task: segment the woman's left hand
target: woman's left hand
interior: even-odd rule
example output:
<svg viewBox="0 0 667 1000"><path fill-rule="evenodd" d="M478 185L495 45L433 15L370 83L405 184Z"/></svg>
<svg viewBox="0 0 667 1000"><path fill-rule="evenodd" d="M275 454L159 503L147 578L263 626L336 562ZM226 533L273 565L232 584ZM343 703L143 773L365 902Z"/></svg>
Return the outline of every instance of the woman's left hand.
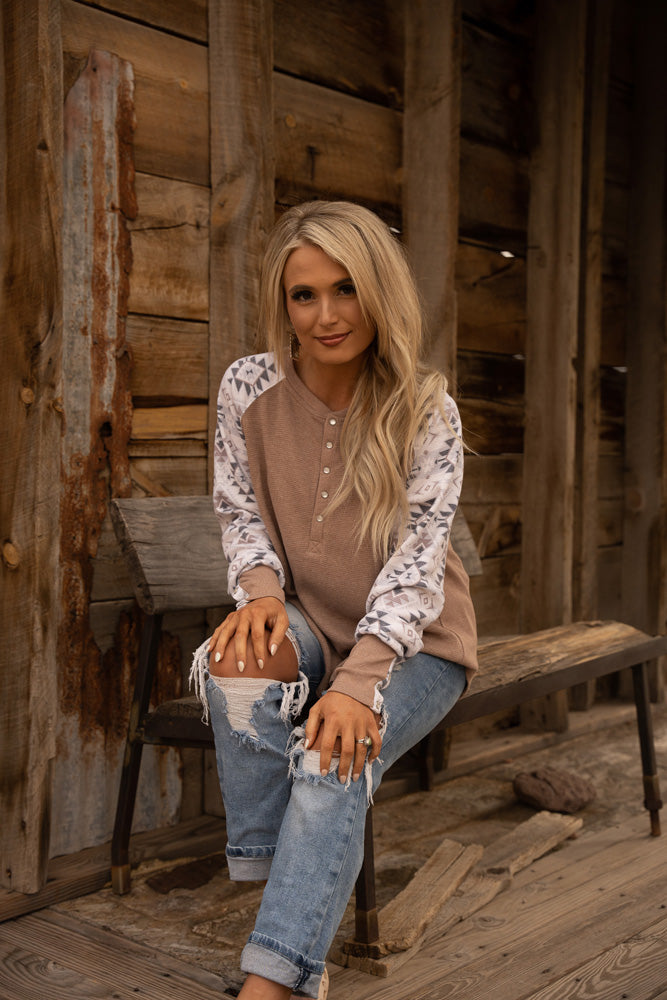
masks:
<svg viewBox="0 0 667 1000"><path fill-rule="evenodd" d="M348 695L333 691L324 694L310 710L306 727L306 744L309 749L319 750L322 776L328 774L333 753L340 753L338 772L340 782L346 782L350 767L353 762L352 778L357 781L362 771L368 753L371 762L379 755L382 743L378 728L379 718L370 708ZM364 744L368 736L372 742L371 748Z"/></svg>

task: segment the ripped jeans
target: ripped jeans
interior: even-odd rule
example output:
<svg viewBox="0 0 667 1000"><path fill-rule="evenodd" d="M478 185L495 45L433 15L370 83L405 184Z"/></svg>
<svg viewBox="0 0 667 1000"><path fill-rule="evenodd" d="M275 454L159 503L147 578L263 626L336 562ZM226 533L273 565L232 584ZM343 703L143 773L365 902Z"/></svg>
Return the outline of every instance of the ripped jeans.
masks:
<svg viewBox="0 0 667 1000"><path fill-rule="evenodd" d="M226 852L232 880L267 880L256 923L242 954L241 969L287 986L299 995L316 998L326 956L344 913L362 863L365 818L370 796L391 764L432 729L447 713L465 688L464 668L421 652L394 669L390 684L383 690L386 727L380 757L367 767L357 782L340 783L335 758L328 776L320 776L319 752L303 749L303 729L297 725L324 673L324 663L320 645L299 610L287 604L290 626L288 635L297 650L300 678L294 683L238 678L214 678L204 669L205 690L215 738L217 764L226 816L228 841Z"/></svg>

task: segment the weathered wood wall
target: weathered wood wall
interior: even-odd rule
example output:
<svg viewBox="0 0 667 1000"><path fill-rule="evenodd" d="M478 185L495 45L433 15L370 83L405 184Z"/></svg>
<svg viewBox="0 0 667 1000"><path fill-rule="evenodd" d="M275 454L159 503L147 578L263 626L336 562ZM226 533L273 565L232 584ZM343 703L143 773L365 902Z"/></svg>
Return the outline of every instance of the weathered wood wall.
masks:
<svg viewBox="0 0 667 1000"><path fill-rule="evenodd" d="M138 627L131 592L103 506L111 494L130 490L134 495L203 494L209 489L210 402L224 365L254 342L255 263L273 213L309 197L351 198L372 207L405 236L429 312L433 357L450 365L470 446L462 503L485 570L472 584L481 633L509 634L540 615L530 593L521 594L522 527L531 531L533 565L539 564L537 495L524 478L524 425L556 418L539 386L550 364L538 318L545 305L537 280L545 247L528 246L549 181L536 156L548 138L539 119L566 77L581 117L580 148L569 142L588 236L569 250L586 265L574 268L568 297L581 278L584 308L579 319L571 301L560 379L568 429L559 502L568 519L566 556L558 553L563 614L623 617L622 583L624 516L624 425L628 291L628 214L631 183L637 184L631 153L635 72L631 0L589 0L587 73L579 62L556 58L549 80L534 59L540 31L551 54L567 54L570 27L559 44L547 21L569 8L582 39L586 20L575 3L531 5L512 0L448 0L439 5L373 0L351 7L335 0L310 5L303 0L187 0L52 0L61 23L63 92L68 96L85 76L91 52L111 53L132 71L134 211L119 209L129 245L117 308L116 366L129 358L125 402L99 409L80 485L102 501L79 548L79 594L60 614L71 621L76 654L60 658L60 752L56 760L52 853L68 852L108 838ZM150 826L217 807L198 752L184 753L181 786L174 753L156 752L143 770L138 825ZM162 656L165 693L177 692L191 653L206 628L203 614L170 616ZM93 708L101 690L115 701L112 720ZM119 457L109 447L123 426L128 440ZM77 749L65 735L73 712L78 715ZM580 389L580 421L570 391ZM70 358L70 385L81 372ZM88 812L78 810L86 799L99 802ZM428 88L437 90L438 102L424 100ZM532 461L540 462L531 428ZM526 353L536 366L526 378ZM83 228L63 233L81 240ZM81 671L84 650L91 666ZM590 690L577 699L590 704Z"/></svg>

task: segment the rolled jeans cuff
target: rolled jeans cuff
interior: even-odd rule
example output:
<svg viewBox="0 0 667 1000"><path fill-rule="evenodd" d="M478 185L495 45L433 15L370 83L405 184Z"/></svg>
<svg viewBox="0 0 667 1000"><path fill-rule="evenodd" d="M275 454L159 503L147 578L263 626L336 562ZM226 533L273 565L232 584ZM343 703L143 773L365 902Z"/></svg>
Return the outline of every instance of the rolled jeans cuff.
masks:
<svg viewBox="0 0 667 1000"><path fill-rule="evenodd" d="M234 881L264 881L268 879L275 851L273 847L257 848L234 848L227 845L226 855L230 879Z"/></svg>
<svg viewBox="0 0 667 1000"><path fill-rule="evenodd" d="M321 979L325 966L325 962L313 962L283 946L279 943L253 932L242 953L241 962L242 971L255 974L286 986L303 996L317 998Z"/></svg>

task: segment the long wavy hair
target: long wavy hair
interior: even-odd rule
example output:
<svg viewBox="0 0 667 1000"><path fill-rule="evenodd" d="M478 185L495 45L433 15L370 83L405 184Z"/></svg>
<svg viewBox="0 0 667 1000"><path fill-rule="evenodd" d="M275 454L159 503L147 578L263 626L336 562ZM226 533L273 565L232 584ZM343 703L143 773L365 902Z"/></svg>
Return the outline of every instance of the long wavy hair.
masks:
<svg viewBox="0 0 667 1000"><path fill-rule="evenodd" d="M308 243L320 249L347 270L354 284L362 314L376 328L376 335L346 415L340 440L345 469L342 483L331 505L331 511L356 491L361 505L360 539L369 538L377 558L386 558L403 534L408 521L407 481L412 468L415 443L435 406L443 410L447 382L444 374L426 367L420 360L423 337L423 316L415 285L403 248L385 224L372 212L353 203L316 201L295 206L284 213L269 236L262 269L260 301L260 327L279 364L290 341L290 324L283 285L284 266L292 251Z"/></svg>

